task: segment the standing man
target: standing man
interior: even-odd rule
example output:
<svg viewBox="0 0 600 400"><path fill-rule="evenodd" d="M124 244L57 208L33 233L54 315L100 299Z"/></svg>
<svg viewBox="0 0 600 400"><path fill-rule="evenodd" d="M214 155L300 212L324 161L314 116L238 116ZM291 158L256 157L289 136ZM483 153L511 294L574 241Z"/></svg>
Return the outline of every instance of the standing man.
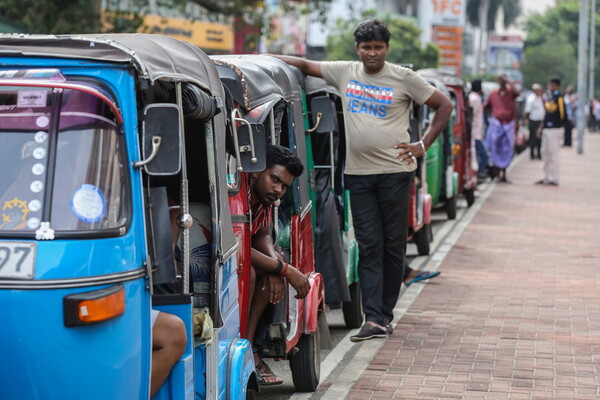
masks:
<svg viewBox="0 0 600 400"><path fill-rule="evenodd" d="M471 91L469 94L469 104L473 111L472 116L472 124L471 128L472 136L475 142L477 165L478 163L478 179L485 179L489 158L488 152L483 139L484 125L482 84L480 79L476 79L471 82Z"/></svg>
<svg viewBox="0 0 600 400"><path fill-rule="evenodd" d="M342 93L346 131L346 143L345 184L350 190L353 221L359 248L359 275L366 322L357 334L351 337L351 341L361 341L373 338L381 338L392 332L391 321L403 279L408 226L409 191L416 167L416 157L422 156L445 126L452 110L452 102L412 70L386 62L391 34L384 22L374 19L360 23L354 31L355 45L360 61L317 62L290 56L275 56L290 64L296 66L306 74L323 78ZM408 131L411 100L420 104L424 103L437 110L427 134L418 142L411 143ZM410 282L419 272L411 271L415 276L403 281Z"/></svg>
<svg viewBox="0 0 600 400"><path fill-rule="evenodd" d="M546 113L542 125L538 131L541 131L542 139L542 143L541 152L543 164L543 179L535 183L558 186L559 178L559 155L560 147L564 134L564 126L566 118L566 111L563 96L560 91L561 80L557 77L549 79L549 89L545 96L544 101Z"/></svg>
<svg viewBox="0 0 600 400"><path fill-rule="evenodd" d="M506 168L509 166L513 156L514 150L516 127L516 99L520 92L511 86L506 75L503 74L498 77L499 88L490 93L484 105L485 108L491 111L486 139L491 158L492 168L492 178L498 177L501 182L509 183L506 177Z"/></svg>
<svg viewBox="0 0 600 400"><path fill-rule="evenodd" d="M525 119L528 124L528 128L530 133L529 141L530 149L530 159L541 159L541 135L538 137L538 132L545 115L544 101L542 96L543 92L542 85L535 83L532 86L532 91L527 98L524 111L525 113Z"/></svg>

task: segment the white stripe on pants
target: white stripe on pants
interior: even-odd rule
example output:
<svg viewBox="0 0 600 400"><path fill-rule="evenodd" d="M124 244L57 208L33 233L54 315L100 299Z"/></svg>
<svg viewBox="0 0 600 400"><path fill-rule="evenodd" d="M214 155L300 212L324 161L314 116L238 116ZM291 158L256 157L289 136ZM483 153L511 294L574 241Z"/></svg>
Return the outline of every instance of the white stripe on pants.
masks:
<svg viewBox="0 0 600 400"><path fill-rule="evenodd" d="M541 156L543 161L543 168L544 180L558 183L559 179L559 157L560 145L564 135L564 128L544 128L542 131Z"/></svg>

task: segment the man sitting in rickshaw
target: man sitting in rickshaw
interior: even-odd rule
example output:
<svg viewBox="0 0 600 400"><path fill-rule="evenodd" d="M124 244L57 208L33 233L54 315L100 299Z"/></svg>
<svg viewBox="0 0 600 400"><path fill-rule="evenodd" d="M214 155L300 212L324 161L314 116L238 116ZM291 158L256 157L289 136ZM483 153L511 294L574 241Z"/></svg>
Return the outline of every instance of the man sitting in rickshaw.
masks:
<svg viewBox="0 0 600 400"><path fill-rule="evenodd" d="M295 297L299 299L306 297L310 289L310 284L307 277L299 270L293 266L285 262L281 256L275 249L272 236L273 212L273 204L279 200L291 186L295 177L301 176L304 168L300 159L288 148L277 145L272 145L267 148L266 157L266 169L258 173L250 173L249 178L249 199L251 211L252 231L252 270L251 300L248 323L247 338L253 345L256 331L259 323L266 309L269 304L277 304L282 298L285 292L283 277L290 283L297 293ZM254 349L254 358L260 385L280 385L283 381L276 377L265 362L261 358L256 349Z"/></svg>

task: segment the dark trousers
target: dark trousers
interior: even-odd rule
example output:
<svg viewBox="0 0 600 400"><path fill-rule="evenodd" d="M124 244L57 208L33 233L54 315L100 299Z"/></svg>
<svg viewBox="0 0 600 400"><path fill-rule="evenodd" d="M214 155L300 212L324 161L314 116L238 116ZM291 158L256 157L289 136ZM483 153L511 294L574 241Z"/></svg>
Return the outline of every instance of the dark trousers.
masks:
<svg viewBox="0 0 600 400"><path fill-rule="evenodd" d="M403 279L407 239L410 184L413 182L414 173L403 173L366 175L345 175L346 186L350 191L350 196L354 230L359 248L359 265L358 269L362 296L362 303L366 321L383 324L385 318L391 322Z"/></svg>
<svg viewBox="0 0 600 400"><path fill-rule="evenodd" d="M565 130L564 135L564 146L572 147L572 133L573 125L571 121L567 119L566 118L564 125Z"/></svg>
<svg viewBox="0 0 600 400"><path fill-rule="evenodd" d="M481 139L475 139L476 150L476 154L478 165L478 177L484 178L487 174L489 161L489 154L485 144L485 141Z"/></svg>
<svg viewBox="0 0 600 400"><path fill-rule="evenodd" d="M530 158L532 159L537 158L541 158L541 138L537 138L537 131L542 121L529 120L529 126L528 124L529 132L529 136Z"/></svg>

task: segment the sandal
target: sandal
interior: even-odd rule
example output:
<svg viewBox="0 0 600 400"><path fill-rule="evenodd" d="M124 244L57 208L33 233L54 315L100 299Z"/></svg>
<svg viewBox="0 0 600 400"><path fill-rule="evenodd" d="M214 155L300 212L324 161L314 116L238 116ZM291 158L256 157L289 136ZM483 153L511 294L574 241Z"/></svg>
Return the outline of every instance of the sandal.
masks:
<svg viewBox="0 0 600 400"><path fill-rule="evenodd" d="M261 386L266 386L279 385L283 383L283 380L279 379L272 371L266 363L262 359L256 366L256 370L258 377L258 381Z"/></svg>
<svg viewBox="0 0 600 400"><path fill-rule="evenodd" d="M433 271L435 272L427 271L422 271L414 278L404 285L407 287L411 286L413 283L429 279L436 277L440 275L441 271Z"/></svg>

